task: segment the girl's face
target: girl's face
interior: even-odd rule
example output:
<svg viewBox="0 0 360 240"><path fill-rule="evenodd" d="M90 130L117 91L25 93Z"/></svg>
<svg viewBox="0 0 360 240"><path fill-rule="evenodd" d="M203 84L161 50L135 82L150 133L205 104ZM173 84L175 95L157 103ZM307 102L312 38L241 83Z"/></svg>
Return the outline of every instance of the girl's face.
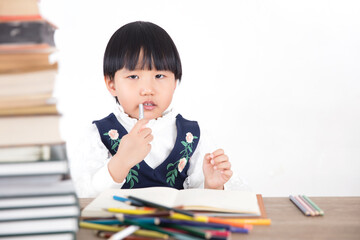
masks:
<svg viewBox="0 0 360 240"><path fill-rule="evenodd" d="M131 71L124 68L119 70L115 74L113 82L106 76L105 81L108 89L112 95L117 97L124 110L130 117L139 119L139 104L142 103L144 108L144 118L149 119L155 119L162 116L162 114L170 105L176 86L176 82L174 73L170 71L158 70L155 69L149 70L136 69Z"/></svg>

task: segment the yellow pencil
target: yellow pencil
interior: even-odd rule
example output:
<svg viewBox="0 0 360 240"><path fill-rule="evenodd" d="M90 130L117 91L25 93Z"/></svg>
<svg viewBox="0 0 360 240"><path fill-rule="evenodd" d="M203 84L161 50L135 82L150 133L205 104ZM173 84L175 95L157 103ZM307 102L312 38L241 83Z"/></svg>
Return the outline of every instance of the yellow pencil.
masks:
<svg viewBox="0 0 360 240"><path fill-rule="evenodd" d="M91 223L86 222L82 221L80 221L80 227L85 228L97 230L107 231L116 232L123 230L126 227L116 227L107 225Z"/></svg>
<svg viewBox="0 0 360 240"><path fill-rule="evenodd" d="M82 221L80 223L80 227L85 228L97 230L107 231L116 232L121 231L126 228L124 227L117 227L100 224L90 223ZM165 234L149 230L140 230L142 229L135 231L135 235L139 236L155 238L167 239L170 237L166 234Z"/></svg>
<svg viewBox="0 0 360 240"><path fill-rule="evenodd" d="M130 214L139 215L144 214L148 214L153 213L157 210L147 210L133 209L129 209L113 208L106 208L108 209L103 209L109 212L117 213Z"/></svg>
<svg viewBox="0 0 360 240"><path fill-rule="evenodd" d="M193 217L178 213L171 212L173 213L170 214L170 218L172 219L183 220L195 221L200 222L208 222L208 217L204 216L195 216Z"/></svg>
<svg viewBox="0 0 360 240"><path fill-rule="evenodd" d="M235 223L239 223L255 225L271 225L271 219L226 219L228 220Z"/></svg>

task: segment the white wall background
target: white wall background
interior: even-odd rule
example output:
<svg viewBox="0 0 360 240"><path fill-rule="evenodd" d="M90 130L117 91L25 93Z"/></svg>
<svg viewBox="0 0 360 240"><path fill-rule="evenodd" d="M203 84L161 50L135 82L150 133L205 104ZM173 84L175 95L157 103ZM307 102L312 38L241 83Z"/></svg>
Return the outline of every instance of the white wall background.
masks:
<svg viewBox="0 0 360 240"><path fill-rule="evenodd" d="M161 26L170 34L179 50L183 65L183 78L175 99L175 106L186 117L197 120L212 128L212 133L230 157L234 169L249 182L253 190L266 196L284 196L302 193L312 196L360 195L360 1L319 1L313 0L299 1L277 0L220 1L192 0L178 1L124 1L42 0L40 4L43 16L58 26L56 41L60 66L55 94L59 100L59 109L63 113L62 134L69 144L70 151L76 150L72 144L85 125L108 114L112 109L113 100L107 92L102 77L102 59L106 44L113 32L126 23L137 20L151 21Z"/></svg>

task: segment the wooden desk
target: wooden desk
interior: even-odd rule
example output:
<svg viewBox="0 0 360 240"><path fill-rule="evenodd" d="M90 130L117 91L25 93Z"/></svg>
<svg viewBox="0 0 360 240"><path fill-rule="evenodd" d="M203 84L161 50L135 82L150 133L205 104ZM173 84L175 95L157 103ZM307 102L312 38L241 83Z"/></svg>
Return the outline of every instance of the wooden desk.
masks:
<svg viewBox="0 0 360 240"><path fill-rule="evenodd" d="M259 239L263 240L270 239L312 239L316 240L323 239L334 239L338 240L351 239L360 239L360 197L311 197L325 212L325 216L317 217L307 217L302 214L288 198L264 198L264 203L268 216L272 221L272 226L254 226L254 229L248 234L233 234L231 239ZM80 229L77 235L77 240L86 240L97 239L94 235L92 230L86 229ZM83 209L92 199L80 199L80 204Z"/></svg>

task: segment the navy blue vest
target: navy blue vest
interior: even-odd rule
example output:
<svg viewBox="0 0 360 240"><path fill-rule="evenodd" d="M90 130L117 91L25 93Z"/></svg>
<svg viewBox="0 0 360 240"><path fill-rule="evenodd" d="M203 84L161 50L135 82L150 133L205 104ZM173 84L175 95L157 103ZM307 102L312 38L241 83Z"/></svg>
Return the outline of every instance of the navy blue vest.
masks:
<svg viewBox="0 0 360 240"><path fill-rule="evenodd" d="M183 183L187 177L187 172L189 168L191 157L196 148L200 138L200 130L197 122L184 119L179 113L176 117L177 136L174 147L167 158L157 167L154 169L147 165L145 161L143 160L138 164L131 168L122 187L123 189L151 187L156 186L163 186L172 187L178 189L183 189ZM109 116L97 121L93 121L96 125L99 131L102 141L112 155L115 155L122 137L128 133L124 127L119 122L112 112Z"/></svg>

